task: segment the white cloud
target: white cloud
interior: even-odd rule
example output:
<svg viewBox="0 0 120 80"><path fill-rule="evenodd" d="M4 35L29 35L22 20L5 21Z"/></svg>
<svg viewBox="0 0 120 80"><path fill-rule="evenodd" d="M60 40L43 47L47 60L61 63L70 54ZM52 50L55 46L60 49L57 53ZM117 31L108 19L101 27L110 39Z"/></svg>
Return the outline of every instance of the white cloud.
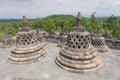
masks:
<svg viewBox="0 0 120 80"><path fill-rule="evenodd" d="M78 11L81 11L82 15L89 16L94 12L98 12L96 14L96 16L108 16L112 14L117 15L115 16L120 16L120 0L10 0L12 1L8 0L0 0L0 3L2 3L0 6L0 18L21 18L22 15L25 15L29 17L30 18L44 17L49 15L56 14L69 14L76 15Z"/></svg>

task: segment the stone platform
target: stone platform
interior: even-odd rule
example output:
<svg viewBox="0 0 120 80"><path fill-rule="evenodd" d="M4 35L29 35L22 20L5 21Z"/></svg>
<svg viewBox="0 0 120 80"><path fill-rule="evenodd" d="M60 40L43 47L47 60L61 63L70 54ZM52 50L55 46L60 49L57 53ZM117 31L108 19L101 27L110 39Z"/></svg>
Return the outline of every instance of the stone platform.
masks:
<svg viewBox="0 0 120 80"><path fill-rule="evenodd" d="M33 63L27 64L11 64L6 61L8 53L9 55L10 53L11 49L0 49L0 80L120 80L120 50L111 49L112 53L111 54L107 54L99 52L98 54L102 57L102 61L103 61L105 65L100 69L94 72L88 73L82 74L84 73L75 73L69 72L63 69L62 69L56 65L54 61L57 55L58 57L60 49L61 48L57 47L57 44L52 43L48 43L48 45L47 49L48 55L43 59Z"/></svg>

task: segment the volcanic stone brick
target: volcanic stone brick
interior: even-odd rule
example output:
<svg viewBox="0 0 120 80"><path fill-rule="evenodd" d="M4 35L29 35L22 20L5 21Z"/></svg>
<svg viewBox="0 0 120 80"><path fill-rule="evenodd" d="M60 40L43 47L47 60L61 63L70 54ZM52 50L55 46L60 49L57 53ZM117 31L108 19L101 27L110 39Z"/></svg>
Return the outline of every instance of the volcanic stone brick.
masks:
<svg viewBox="0 0 120 80"><path fill-rule="evenodd" d="M64 46L66 43L68 33L66 33L63 29L62 32L60 34L60 38L59 42L57 46L60 47Z"/></svg>
<svg viewBox="0 0 120 80"><path fill-rule="evenodd" d="M36 32L29 27L28 27L26 18L27 17L23 16L23 26L18 33L16 39L16 44L14 48L11 52L11 53L8 57L7 61L11 63L19 63L17 64L26 63L33 62L39 60L39 58L42 58L46 56L46 52L44 42L41 42L41 43L37 40L36 36Z"/></svg>
<svg viewBox="0 0 120 80"><path fill-rule="evenodd" d="M111 48L118 49L120 49L120 40L116 39L112 39L111 43L112 41L112 45Z"/></svg>
<svg viewBox="0 0 120 80"><path fill-rule="evenodd" d="M107 30L107 28L105 28L105 33L103 35L104 39L105 37L105 42L107 46L109 46L111 49L113 47L112 44L113 46L112 42L113 38L112 35L109 34Z"/></svg>
<svg viewBox="0 0 120 80"><path fill-rule="evenodd" d="M36 33L37 31L36 36L38 40L38 41L42 42L43 41L43 37L42 32L41 34L42 29L37 28Z"/></svg>
<svg viewBox="0 0 120 80"><path fill-rule="evenodd" d="M6 31L6 35L3 37L2 44L4 48L9 48L14 46L15 42L15 41L9 33L7 29L4 31Z"/></svg>
<svg viewBox="0 0 120 80"><path fill-rule="evenodd" d="M93 37L92 35L92 44L96 49L97 47L98 51L103 52L109 51L110 50L106 44L105 42L105 38L101 36L103 35L100 34L100 28L98 26L97 31L97 35L96 33Z"/></svg>
<svg viewBox="0 0 120 80"><path fill-rule="evenodd" d="M52 30L50 31L48 36L46 36L46 40L49 42L58 43L59 42L59 38L56 34L54 29L50 29Z"/></svg>
<svg viewBox="0 0 120 80"><path fill-rule="evenodd" d="M80 12L78 13L77 26L73 28L73 30L68 36L66 45L63 46L60 52L58 57L56 57L55 61L57 65L64 69L68 71L75 72L89 72L94 71L98 69L102 66L102 62L99 55L98 56L97 51L91 44L91 36L89 32L85 31L85 29L86 28L82 27L81 23L81 19Z"/></svg>

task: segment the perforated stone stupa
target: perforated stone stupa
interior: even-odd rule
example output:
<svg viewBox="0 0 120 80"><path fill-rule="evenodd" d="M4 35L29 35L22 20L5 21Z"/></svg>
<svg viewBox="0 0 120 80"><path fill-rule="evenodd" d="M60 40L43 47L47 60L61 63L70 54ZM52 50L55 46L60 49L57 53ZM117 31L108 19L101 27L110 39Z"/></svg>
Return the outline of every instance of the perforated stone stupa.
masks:
<svg viewBox="0 0 120 80"><path fill-rule="evenodd" d="M46 36L46 41L50 42L57 43L59 42L59 38L57 34L56 34L54 29L51 29L48 36Z"/></svg>
<svg viewBox="0 0 120 80"><path fill-rule="evenodd" d="M37 28L36 33L37 31L36 36L38 41L42 42L43 41L43 37L42 32L41 34L42 29Z"/></svg>
<svg viewBox="0 0 120 80"><path fill-rule="evenodd" d="M75 72L89 72L94 71L98 69L102 66L102 62L99 55L98 56L97 51L91 44L91 37L89 32L85 31L85 29L86 28L82 27L81 22L81 16L79 11L78 13L77 26L73 28L73 30L68 36L67 40L67 44L63 46L60 52L58 57L56 57L55 61L57 65L64 69L68 71Z"/></svg>
<svg viewBox="0 0 120 80"><path fill-rule="evenodd" d="M60 36L60 38L59 42L57 46L60 47L64 46L66 42L68 34L69 33L65 32L62 28L62 33L61 31L59 38Z"/></svg>
<svg viewBox="0 0 120 80"><path fill-rule="evenodd" d="M107 30L107 28L105 28L105 32L102 36L106 39L105 40L106 45L110 47L111 49L112 47L112 42L113 38L112 35L109 34Z"/></svg>
<svg viewBox="0 0 120 80"><path fill-rule="evenodd" d="M8 57L7 61L11 63L19 63L17 64L26 63L33 62L39 60L39 58L42 58L46 56L46 51L44 46L46 46L42 44L45 44L41 42L41 43L37 40L36 36L36 32L29 27L28 26L27 21L25 16L23 16L23 26L18 33L16 37L16 44L14 48L11 52L11 53Z"/></svg>
<svg viewBox="0 0 120 80"><path fill-rule="evenodd" d="M103 35L100 34L100 29L101 28L97 27L97 35L96 33L93 37L92 35L92 44L96 49L97 47L98 51L103 52L109 51L110 50L106 44L105 42L105 38L101 36Z"/></svg>
<svg viewBox="0 0 120 80"><path fill-rule="evenodd" d="M7 48L13 47L15 43L15 41L9 33L7 29L6 30L5 29L6 33L4 37L3 38L2 43L2 47Z"/></svg>

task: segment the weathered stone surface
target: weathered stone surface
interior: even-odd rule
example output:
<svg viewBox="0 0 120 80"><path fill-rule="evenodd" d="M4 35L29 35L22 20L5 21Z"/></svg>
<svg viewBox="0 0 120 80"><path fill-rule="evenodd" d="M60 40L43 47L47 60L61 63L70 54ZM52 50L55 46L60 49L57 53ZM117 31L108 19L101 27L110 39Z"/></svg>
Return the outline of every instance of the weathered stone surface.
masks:
<svg viewBox="0 0 120 80"><path fill-rule="evenodd" d="M44 34L43 36L42 31L44 30L37 28L36 33L37 40L41 42L44 40Z"/></svg>
<svg viewBox="0 0 120 80"><path fill-rule="evenodd" d="M114 40L111 40L111 44L112 44L111 48L118 49L120 49L120 40L116 39L112 39Z"/></svg>
<svg viewBox="0 0 120 80"><path fill-rule="evenodd" d="M10 48L14 46L15 45L15 41L12 37L11 35L5 35L3 38L1 47L6 48Z"/></svg>
<svg viewBox="0 0 120 80"><path fill-rule="evenodd" d="M22 80L20 79L25 80L120 80L120 54L120 50L112 49L111 50L112 53L115 53L113 54L106 54L106 52L98 52L98 53L102 58L102 59L104 62L105 66L102 68L94 72L89 73L85 74L77 73L71 73L63 69L62 69L56 65L54 61L55 57L59 55L60 47L57 47L57 44L52 43L48 43L48 48L46 49L49 53L45 58L30 64L24 64L16 65L7 63L5 57L6 59L7 55L11 52L11 49L9 48L0 50L0 80Z"/></svg>
<svg viewBox="0 0 120 80"><path fill-rule="evenodd" d="M77 26L73 28L73 31L69 34L67 38L67 42L66 45L63 46L61 51L60 52L58 57L56 57L55 61L57 64L59 66L64 69L68 71L77 72L89 72L94 71L98 69L103 65L101 60L98 54L97 55L97 51L91 44L91 36L89 32L85 31L85 29L86 28L82 27L81 22L81 17L79 12L78 15Z"/></svg>
<svg viewBox="0 0 120 80"><path fill-rule="evenodd" d="M48 33L50 34L46 36L46 41L49 42L58 43L60 38L55 32L54 29L50 29L52 30Z"/></svg>
<svg viewBox="0 0 120 80"><path fill-rule="evenodd" d="M8 56L8 60L7 61L11 63L17 63L19 64L24 63L28 63L36 61L40 58L42 58L46 56L46 52L45 47L46 49L46 44L43 42L38 41L36 37L36 32L27 26L27 21L25 16L23 16L23 26L19 32L18 33L16 39L16 44L12 51L10 52L12 53Z"/></svg>
<svg viewBox="0 0 120 80"><path fill-rule="evenodd" d="M5 29L6 34L5 35L3 38L1 47L4 48L10 48L14 46L15 45L15 41L9 33L7 29Z"/></svg>
<svg viewBox="0 0 120 80"><path fill-rule="evenodd" d="M97 47L98 51L105 52L105 51L109 51L110 50L108 46L107 46L105 42L105 38L101 36L103 35L100 34L100 30L98 26L97 30L97 34L93 35L92 38L92 44L96 49Z"/></svg>
<svg viewBox="0 0 120 80"><path fill-rule="evenodd" d="M120 49L120 40L118 39L113 38L112 35L110 35L107 31L106 29L105 32L103 36L105 38L105 42L107 45L108 46L111 48L118 49Z"/></svg>
<svg viewBox="0 0 120 80"><path fill-rule="evenodd" d="M63 30L62 31L60 34L60 38L59 42L57 46L60 47L64 46L66 44L68 33Z"/></svg>

